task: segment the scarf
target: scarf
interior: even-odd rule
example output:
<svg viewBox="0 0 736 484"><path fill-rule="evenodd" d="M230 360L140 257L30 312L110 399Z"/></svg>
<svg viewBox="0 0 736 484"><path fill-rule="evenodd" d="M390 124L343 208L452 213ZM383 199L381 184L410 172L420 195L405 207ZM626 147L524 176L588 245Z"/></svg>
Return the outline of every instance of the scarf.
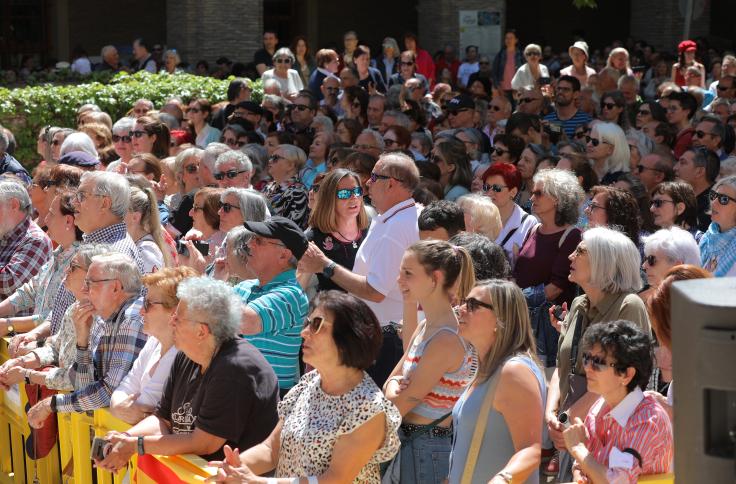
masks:
<svg viewBox="0 0 736 484"><path fill-rule="evenodd" d="M700 241L701 261L704 268L712 272L716 278L725 276L736 262L736 227L724 233L722 233L718 224L713 221Z"/></svg>

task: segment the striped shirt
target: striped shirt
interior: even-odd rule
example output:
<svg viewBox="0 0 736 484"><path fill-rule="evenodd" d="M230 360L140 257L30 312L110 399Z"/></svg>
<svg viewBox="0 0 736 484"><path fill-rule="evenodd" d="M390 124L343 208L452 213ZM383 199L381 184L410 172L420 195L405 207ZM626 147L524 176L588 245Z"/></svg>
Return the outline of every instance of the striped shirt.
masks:
<svg viewBox="0 0 736 484"><path fill-rule="evenodd" d="M544 120L554 124L561 125L569 140L573 140L575 130L578 126L587 124L592 121L592 117L588 113L578 110L572 118L565 120L561 120L558 115L556 110L544 117Z"/></svg>
<svg viewBox="0 0 736 484"><path fill-rule="evenodd" d="M262 323L262 332L254 335L243 335L247 340L257 348L271 365L278 378L280 389L289 389L299 381L299 363L298 358L302 340L300 334L303 323L308 313L308 298L296 279L296 270L290 269L278 275L268 283L262 286L242 283L235 287L235 291L248 306L259 315Z"/></svg>
<svg viewBox="0 0 736 484"><path fill-rule="evenodd" d="M639 476L665 473L669 472L673 458L673 432L670 420L665 410L651 396L645 396L638 387L631 392L612 410L602 397L592 406L585 420L585 424L590 436L587 446L591 454L597 462L608 468L608 481L636 483ZM630 468L619 467L611 468L608 459L615 447L620 452L631 449L638 453L641 459L634 458Z"/></svg>
<svg viewBox="0 0 736 484"><path fill-rule="evenodd" d="M141 349L145 346L147 338L142 331L143 323L140 313L143 300L142 296L136 295L124 302L118 310L106 320L95 315L90 334L90 344L85 348L77 347L75 359L68 375L75 388L74 392L56 396L56 408L58 412L80 412L109 406L111 394L129 372Z"/></svg>

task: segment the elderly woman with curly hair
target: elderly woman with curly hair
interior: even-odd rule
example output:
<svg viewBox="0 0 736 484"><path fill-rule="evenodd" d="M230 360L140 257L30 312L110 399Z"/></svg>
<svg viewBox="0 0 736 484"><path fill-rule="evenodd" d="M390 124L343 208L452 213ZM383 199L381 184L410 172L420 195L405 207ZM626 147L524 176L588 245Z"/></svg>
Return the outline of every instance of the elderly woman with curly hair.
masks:
<svg viewBox="0 0 736 484"><path fill-rule="evenodd" d="M531 199L533 213L541 221L531 229L516 257L513 273L516 282L523 290L529 306L533 325L537 339L537 351L544 366L550 368L555 366L556 362L558 336L547 316L550 304L571 303L575 293L575 285L567 279L570 271L569 256L581 240L581 232L575 225L578 219L578 207L584 195L575 176L569 171L555 169L543 170L535 175Z"/></svg>
<svg viewBox="0 0 736 484"><path fill-rule="evenodd" d="M124 433L111 431L105 438L114 446L106 458L97 462L98 467L112 471L120 470L137 451L140 460L144 454L170 455L193 453L208 459L223 459L223 446L248 448L264 440L277 425L278 381L272 368L261 354L246 340L238 337L242 310L239 299L227 284L204 277L187 278L179 284L176 293L179 302L171 318L174 344L179 351L175 358L160 401L152 414Z"/></svg>

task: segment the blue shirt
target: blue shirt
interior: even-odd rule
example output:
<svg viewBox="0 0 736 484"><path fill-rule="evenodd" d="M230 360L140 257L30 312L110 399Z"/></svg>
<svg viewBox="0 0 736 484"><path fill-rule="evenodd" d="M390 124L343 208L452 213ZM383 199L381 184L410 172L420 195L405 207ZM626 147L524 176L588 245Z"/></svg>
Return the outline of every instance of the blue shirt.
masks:
<svg viewBox="0 0 736 484"><path fill-rule="evenodd" d="M544 120L556 124L561 125L569 140L573 140L574 134L576 127L589 123L593 119L590 115L582 111L577 110L574 116L567 120L561 120L556 111L554 111L543 118Z"/></svg>
<svg viewBox="0 0 736 484"><path fill-rule="evenodd" d="M291 269L281 273L268 283L262 286L258 285L256 281L245 281L235 286L234 290L248 306L258 314L262 323L262 332L254 335L243 335L247 340L257 348L271 365L278 378L280 389L289 389L299 381L299 365L298 358L302 340L300 333L308 312L308 299L296 278L296 271Z"/></svg>
<svg viewBox="0 0 736 484"><path fill-rule="evenodd" d="M312 159L308 159L305 166L301 171L299 175L300 179L302 183L309 191L317 175L326 171L326 162L323 161L321 164L315 166Z"/></svg>

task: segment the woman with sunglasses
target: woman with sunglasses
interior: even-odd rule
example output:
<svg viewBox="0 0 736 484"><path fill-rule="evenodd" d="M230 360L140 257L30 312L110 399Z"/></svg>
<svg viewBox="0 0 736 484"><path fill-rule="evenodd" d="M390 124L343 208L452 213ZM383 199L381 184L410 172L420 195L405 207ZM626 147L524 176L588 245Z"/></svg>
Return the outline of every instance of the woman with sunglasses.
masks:
<svg viewBox="0 0 736 484"><path fill-rule="evenodd" d="M37 274L19 288L11 295L0 303L0 319L18 315L26 315L12 318L5 325L12 324L16 332L27 332L46 320L52 311L56 294L61 288L66 269L69 265L77 249L82 233L74 224L75 209L72 204L75 193L68 191L53 196L43 221L47 234L56 246L49 261L41 267ZM0 330L0 335L4 335L4 331Z"/></svg>
<svg viewBox="0 0 736 484"><path fill-rule="evenodd" d="M598 185L591 188L590 193L591 199L585 208L585 214L588 220L588 227L608 227L625 234L638 248L640 244L640 233L641 227L639 217L639 208L635 198L628 192L619 188Z"/></svg>
<svg viewBox="0 0 736 484"><path fill-rule="evenodd" d="M380 326L375 316L365 303L353 295L335 291L321 293L302 331L304 361L315 369L304 375L278 405L279 421L272 433L264 442L242 452L225 445L225 461L213 463L218 469L217 481L235 479L241 482L257 482L259 475L274 473L273 481L354 482L381 482L379 464L393 458L399 447L397 430L402 418L395 406L389 402L365 371L377 357L381 344Z"/></svg>
<svg viewBox="0 0 736 484"><path fill-rule="evenodd" d="M566 304L562 305L562 322L555 315L558 306L549 308L550 320L560 331L557 365L550 380L546 409L546 419L551 438L559 451L565 449L562 433L564 427L557 417L562 411L566 411L571 422L575 417L583 419L599 395L586 387L582 362L581 336L589 326L599 322L622 320L632 321L644 331L649 332L649 322L645 306L637 294L642 284L639 266L639 250L626 235L608 228L598 227L586 231L574 252L569 256L570 266L568 279L572 283L579 285L584 294L575 298L568 310ZM563 483L571 480L570 469L571 462L564 454L560 456L560 473L558 477Z"/></svg>
<svg viewBox="0 0 736 484"><path fill-rule="evenodd" d="M717 277L736 277L736 176L731 175L718 181L714 186L709 196L711 203L711 223L707 231L700 241L701 260L704 268L712 272Z"/></svg>
<svg viewBox="0 0 736 484"><path fill-rule="evenodd" d="M515 165L508 163L492 164L483 174L483 191L498 208L502 227L494 241L503 248L509 262L513 261L515 253L519 251L530 230L539 222L536 218L523 210L514 201L522 183L520 175Z"/></svg>
<svg viewBox="0 0 736 484"><path fill-rule="evenodd" d="M22 382L27 377L32 384L43 385L50 389L65 391L73 390L74 386L69 373L74 364L77 352L75 330L72 314L80 304L88 301L88 292L83 289L86 273L94 256L110 253L111 249L108 244L86 244L78 247L64 265L59 281L74 297L75 301L64 313L58 329L54 329L54 333L46 339L44 345L32 350L24 355L7 360L0 368L0 388L7 390L11 385ZM35 370L50 365L55 366L46 371ZM74 195L69 193L70 199ZM5 300L2 305L9 301Z"/></svg>
<svg viewBox="0 0 736 484"><path fill-rule="evenodd" d="M272 215L279 215L290 219L303 229L307 228L309 216L307 188L299 181L298 174L306 162L307 157L305 152L297 146L282 143L269 158L267 171L273 180L265 187L264 193L272 210Z"/></svg>
<svg viewBox="0 0 736 484"><path fill-rule="evenodd" d="M212 262L215 254L224 241L227 232L221 230L221 222L219 214L221 196L225 190L209 187L205 187L200 189L195 193L193 205L188 215L192 218L193 224L192 230L183 238L186 240L195 240L207 243L209 248L209 254L202 259L208 263ZM205 267L194 267L202 273ZM196 248L192 247L188 249Z"/></svg>
<svg viewBox="0 0 736 484"><path fill-rule="evenodd" d="M165 267L171 267L174 262L168 245L164 241L156 197L151 187L140 188L131 184L129 208L124 220L129 234L136 244L143 262L144 274L155 272Z"/></svg>
<svg viewBox="0 0 736 484"><path fill-rule="evenodd" d="M328 173L320 183L316 203L309 220L309 229L305 232L308 239L316 244L329 259L346 268L352 270L356 254L367 232L370 221L363 202L363 190L358 175L346 169L340 168ZM321 272L316 274L318 279L317 291L334 290L344 290ZM306 272L300 270L300 280Z"/></svg>
<svg viewBox="0 0 736 484"><path fill-rule="evenodd" d="M453 409L453 425L455 436L450 457L449 483L456 484L469 477L471 482L490 482L494 484L513 482L538 483L546 386L544 374L536 355L535 340L523 294L513 282L497 279L478 283L470 292L459 308L460 334L478 350L480 362L477 377L466 389ZM476 455L470 456L471 443L486 400L491 402L485 428L481 428L482 439ZM471 476L465 476L465 467L469 456L476 459Z"/></svg>
<svg viewBox="0 0 736 484"><path fill-rule="evenodd" d="M188 214L192 207L193 203L194 192L202 186L202 182L199 175L199 166L203 154L203 150L199 148L193 147L182 151L176 156L173 168L173 172L178 190L171 198L169 202L169 206L171 211L171 218L170 223L179 233L176 237L187 233L192 228L192 221Z"/></svg>
<svg viewBox="0 0 736 484"><path fill-rule="evenodd" d="M261 77L264 83L268 80L273 79L277 81L281 89L281 95L285 98L293 101L301 90L305 88L298 71L292 68L295 63L295 57L291 50L285 46L276 50L273 56L273 62L274 68L265 71Z"/></svg>
<svg viewBox="0 0 736 484"><path fill-rule="evenodd" d="M52 136L50 144L51 146L51 156L50 161L56 164L61 156L61 147L67 136L77 131L70 128L60 128L56 130Z"/></svg>
<svg viewBox="0 0 736 484"><path fill-rule="evenodd" d="M599 122L592 125L590 136L587 137L587 153L592 162L594 170L600 181L601 185L609 185L615 182L619 175L630 171L630 151L624 131L616 124L612 122Z"/></svg>
<svg viewBox="0 0 736 484"><path fill-rule="evenodd" d="M400 434L402 449L387 471L393 482L409 483L440 482L448 476L449 460L436 458L450 452L452 444L451 410L466 387L474 379L478 365L478 357L474 348L460 336L458 320L452 304L465 298L475 282L474 271L470 255L465 249L440 240L424 240L411 245L404 254L399 271L398 284L405 301L405 307L421 305L426 319L419 323L406 347L406 351L383 387L386 396L397 406L403 417ZM435 462L431 467L420 466L420 462Z"/></svg>
<svg viewBox="0 0 736 484"><path fill-rule="evenodd" d="M660 183L653 191L650 210L654 218L654 223L657 227L665 229L673 226L677 226L689 232L698 242L703 234L697 230L697 204L695 194L690 184L680 181Z"/></svg>
<svg viewBox="0 0 736 484"><path fill-rule="evenodd" d="M643 129L644 125L655 120L666 124L666 111L660 104L655 101L646 101L639 106L636 115L636 119L635 128L639 130Z"/></svg>
<svg viewBox="0 0 736 484"><path fill-rule="evenodd" d="M144 275L142 280L147 292L140 312L143 319L143 331L149 338L141 350L131 369L111 395L110 408L111 414L129 424L134 425L153 413L160 400L173 363L178 351L174 345L174 332L171 323L171 318L179 302L176 292L180 282L188 278L197 276L197 272L189 267L165 268L157 272Z"/></svg>
<svg viewBox="0 0 736 484"><path fill-rule="evenodd" d="M132 138L132 147L134 153L151 153L159 159L169 156L170 142L170 132L168 126L159 120L149 116L143 116L136 119L134 128L129 134Z"/></svg>
<svg viewBox="0 0 736 484"><path fill-rule="evenodd" d="M207 99L201 98L190 101L189 105L185 111L185 119L189 122L196 146L203 149L210 143L219 141L222 134L220 130L211 126L209 122L211 116L212 108L210 103Z"/></svg>
<svg viewBox="0 0 736 484"><path fill-rule="evenodd" d="M513 90L518 91L527 86L539 87L538 83L539 79L544 77L549 78L549 73L547 67L540 62L542 58L542 50L540 46L536 44L528 44L524 50L524 57L527 61L515 73L511 81L511 86Z"/></svg>
<svg viewBox="0 0 736 484"><path fill-rule="evenodd" d="M615 320L592 325L586 330L581 342L581 357L590 392L597 398L586 416L571 417L572 425L563 432L565 446L574 460L573 477L576 482L637 482L640 476L665 473L670 470L674 453L674 440L672 426L668 415L653 396L644 394L654 366L653 343L649 330L626 320ZM625 420L619 415L628 415Z"/></svg>
<svg viewBox="0 0 736 484"><path fill-rule="evenodd" d="M42 166L38 165L33 171L33 178L28 190L32 205L37 214L37 218L34 220L41 228L45 228L44 221L48 210L48 206L52 199L48 195L48 190L51 170L51 166Z"/></svg>
<svg viewBox="0 0 736 484"><path fill-rule="evenodd" d="M676 265L685 264L701 266L699 248L692 235L678 227L673 226L667 229L659 230L644 239L644 253L642 267L646 274L648 285L639 295L645 302L655 292L670 269Z"/></svg>
<svg viewBox="0 0 736 484"><path fill-rule="evenodd" d="M369 100L369 96L367 92L358 86L351 86L343 90L343 94L340 103L340 105L344 113L344 118L357 120L361 126L366 127L367 125L367 108Z"/></svg>
<svg viewBox="0 0 736 484"><path fill-rule="evenodd" d="M625 132L629 131L631 125L625 98L620 91L610 91L604 93L601 98L600 107L600 119L605 122L616 123Z"/></svg>

